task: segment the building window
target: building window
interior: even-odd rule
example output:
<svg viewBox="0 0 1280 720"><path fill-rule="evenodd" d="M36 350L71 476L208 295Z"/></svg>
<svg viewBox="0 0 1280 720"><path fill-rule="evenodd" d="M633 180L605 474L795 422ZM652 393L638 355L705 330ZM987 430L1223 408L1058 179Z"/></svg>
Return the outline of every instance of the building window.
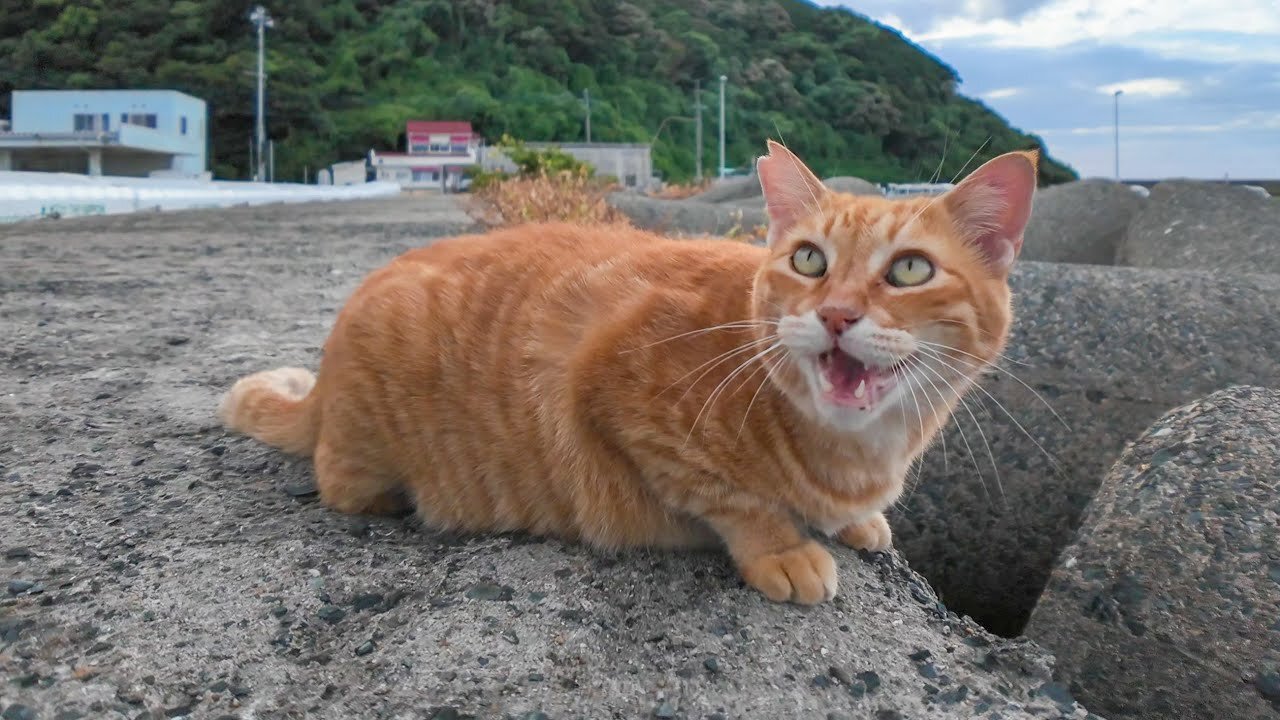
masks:
<svg viewBox="0 0 1280 720"><path fill-rule="evenodd" d="M101 129L104 131L110 131L110 113L101 113L101 120L102 124Z"/></svg>
<svg viewBox="0 0 1280 720"><path fill-rule="evenodd" d="M157 128L157 114L151 114L137 113L131 114L127 113L123 113L121 117L122 124L128 124L142 126L150 128Z"/></svg>
<svg viewBox="0 0 1280 720"><path fill-rule="evenodd" d="M73 116L74 132L90 132L98 130L99 116L96 114L78 113Z"/></svg>
<svg viewBox="0 0 1280 720"><path fill-rule="evenodd" d="M184 115L180 119L180 132L182 135L186 135L188 130L188 126L187 119Z"/></svg>
<svg viewBox="0 0 1280 720"><path fill-rule="evenodd" d="M627 174L625 177L625 186L630 188L631 187L636 187L637 183L637 176L634 174Z"/></svg>
<svg viewBox="0 0 1280 720"><path fill-rule="evenodd" d="M467 146L464 144L453 144L451 148L453 153L458 154L463 154L467 153Z"/></svg>

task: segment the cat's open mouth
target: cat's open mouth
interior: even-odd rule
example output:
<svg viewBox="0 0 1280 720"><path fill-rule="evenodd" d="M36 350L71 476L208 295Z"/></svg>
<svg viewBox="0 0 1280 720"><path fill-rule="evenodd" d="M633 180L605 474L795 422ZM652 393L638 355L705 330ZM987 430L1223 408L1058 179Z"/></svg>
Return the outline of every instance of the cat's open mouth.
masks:
<svg viewBox="0 0 1280 720"><path fill-rule="evenodd" d="M839 349L835 348L818 355L819 381L825 396L834 404L865 409L873 407L896 385L897 379L894 369L869 366Z"/></svg>

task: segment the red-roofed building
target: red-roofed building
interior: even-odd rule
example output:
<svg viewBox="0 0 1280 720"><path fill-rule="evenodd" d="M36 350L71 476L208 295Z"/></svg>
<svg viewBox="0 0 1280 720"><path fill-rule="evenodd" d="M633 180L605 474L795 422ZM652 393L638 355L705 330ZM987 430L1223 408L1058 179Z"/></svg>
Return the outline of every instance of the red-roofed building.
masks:
<svg viewBox="0 0 1280 720"><path fill-rule="evenodd" d="M467 168L479 164L482 140L468 121L409 121L406 126L406 153L381 153L370 151L369 162L376 179L398 183L405 188L452 190L459 189Z"/></svg>

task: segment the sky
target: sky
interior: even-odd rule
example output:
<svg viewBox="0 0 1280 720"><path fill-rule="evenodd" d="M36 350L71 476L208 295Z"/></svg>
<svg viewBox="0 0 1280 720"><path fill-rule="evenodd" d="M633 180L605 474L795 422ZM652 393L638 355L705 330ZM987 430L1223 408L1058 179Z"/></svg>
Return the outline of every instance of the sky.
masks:
<svg viewBox="0 0 1280 720"><path fill-rule="evenodd" d="M1082 177L1114 177L1115 154L1114 123L1118 88L1120 176L1131 180L1174 177L1260 179L1280 178L1280 0L817 0L821 5L846 7L894 28L956 70L961 78L961 93L981 100L1020 129L1042 136L1051 155L1073 166Z"/></svg>

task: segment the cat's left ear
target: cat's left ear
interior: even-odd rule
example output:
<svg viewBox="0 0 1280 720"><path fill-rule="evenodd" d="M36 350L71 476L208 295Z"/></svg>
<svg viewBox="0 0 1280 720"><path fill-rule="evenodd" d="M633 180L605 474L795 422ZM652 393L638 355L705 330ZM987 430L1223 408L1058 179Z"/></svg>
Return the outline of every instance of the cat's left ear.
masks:
<svg viewBox="0 0 1280 720"><path fill-rule="evenodd" d="M987 162L944 196L944 203L959 231L981 250L989 268L998 275L1007 274L1023 243L1023 235L1032 210L1032 202L1037 180L1038 151L1006 153Z"/></svg>
<svg viewBox="0 0 1280 720"><path fill-rule="evenodd" d="M769 153L757 160L756 166L769 217L768 242L771 246L782 237L804 216L817 211L824 196L829 192L825 185L812 173L796 155L779 143L769 139L767 145Z"/></svg>

